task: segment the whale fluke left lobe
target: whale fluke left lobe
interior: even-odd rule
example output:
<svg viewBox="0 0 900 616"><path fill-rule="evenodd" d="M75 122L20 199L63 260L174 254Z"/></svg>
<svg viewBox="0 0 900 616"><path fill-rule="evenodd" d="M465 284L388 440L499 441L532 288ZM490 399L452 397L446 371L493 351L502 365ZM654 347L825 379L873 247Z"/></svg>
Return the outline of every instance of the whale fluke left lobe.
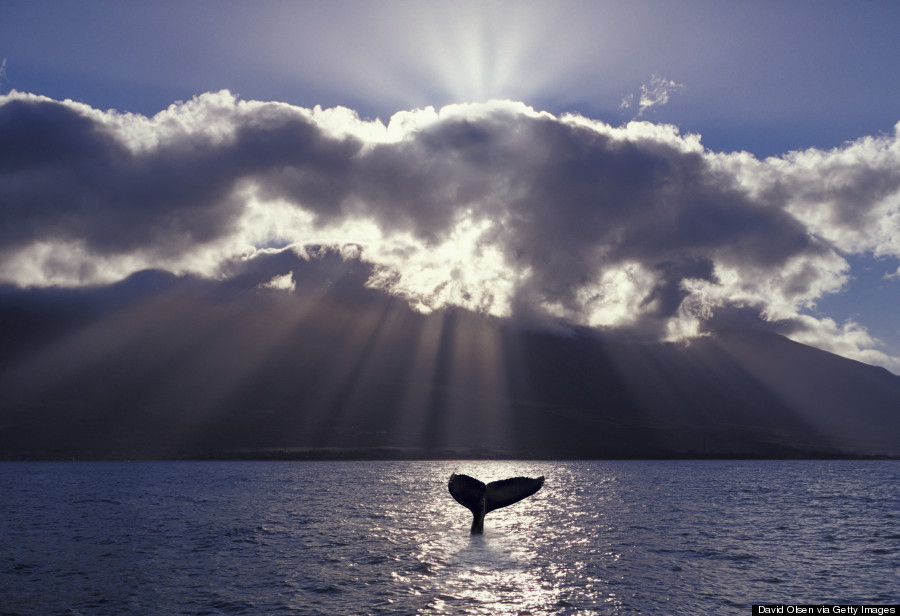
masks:
<svg viewBox="0 0 900 616"><path fill-rule="evenodd" d="M453 498L460 504L474 512L481 509L486 485L482 482L472 477L462 474L453 474L449 479L448 488Z"/></svg>

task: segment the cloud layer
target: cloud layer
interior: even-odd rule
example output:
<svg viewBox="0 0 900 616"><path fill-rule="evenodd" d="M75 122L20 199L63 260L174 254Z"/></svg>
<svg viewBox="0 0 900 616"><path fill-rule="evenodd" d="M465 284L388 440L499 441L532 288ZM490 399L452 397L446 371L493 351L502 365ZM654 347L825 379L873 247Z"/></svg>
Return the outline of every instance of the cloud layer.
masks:
<svg viewBox="0 0 900 616"><path fill-rule="evenodd" d="M360 120L350 109L305 109L283 104L239 100L226 91L173 105L150 119L14 92L0 101L0 281L20 286L105 284L150 267L211 277L225 277L230 263L287 247L309 257L305 245L332 245L374 267L369 285L402 296L423 312L453 305L529 322L561 322L598 327L655 339L678 339L697 335L717 321L748 317L804 342L896 369L900 363L883 353L861 326L808 315L817 299L840 290L850 274L846 256L861 253L900 259L900 134L865 138L831 151L808 150L761 161L746 153L715 153L704 149L697 135L683 135L670 126L635 121L619 128L576 115L558 117L509 101L400 112L387 123ZM271 283L289 287L289 276Z"/></svg>

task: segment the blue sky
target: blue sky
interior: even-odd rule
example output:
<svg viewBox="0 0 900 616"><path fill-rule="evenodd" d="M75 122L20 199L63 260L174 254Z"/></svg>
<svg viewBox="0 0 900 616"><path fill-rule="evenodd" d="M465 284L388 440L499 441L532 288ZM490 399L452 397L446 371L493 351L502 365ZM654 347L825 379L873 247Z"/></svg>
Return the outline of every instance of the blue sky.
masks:
<svg viewBox="0 0 900 616"><path fill-rule="evenodd" d="M69 189L85 196L80 207L67 211L60 195L6 178L3 282L21 286L100 284L145 266L211 276L227 261L256 250L315 242L353 243L383 277L371 284L401 294L422 311L452 304L508 316L561 319L584 325L632 329L670 339L702 333L705 322L749 309L775 329L804 342L900 372L900 326L893 314L900 298L900 174L896 124L900 121L899 4L891 2L144 2L5 2L0 10L0 93L19 96L6 126L23 126L22 115L46 102L23 93L69 102L52 113L57 126L75 126L79 115L116 135L78 153L104 151L95 164L120 175L114 198L75 180ZM180 146L217 148L213 134L242 134L268 122L293 127L300 116L317 132L352 149L354 188L328 203L307 181L331 194L348 183L346 161L331 149L309 150L334 161L292 178L252 166L247 155L227 158L244 185L190 171L201 201L177 192L141 207L153 234L116 227L115 203L142 201L151 173L135 185L136 170L118 165L112 152L178 151L186 170L199 161ZM52 112L44 104L33 129L20 143L39 143ZM663 163L667 170L650 176L655 191L644 195L643 174ZM354 113L302 112L317 107L344 106ZM41 214L19 216L13 197ZM499 186L527 187L528 195L501 193ZM635 153L626 159L619 142L631 143ZM525 104L482 105L492 98ZM230 207L208 205L215 194ZM300 167L290 156L276 164ZM102 209L85 206L110 197ZM413 162L431 161L407 174Z"/></svg>
<svg viewBox="0 0 900 616"><path fill-rule="evenodd" d="M8 63L3 87L82 101L94 106L151 114L202 92L228 89L246 99L277 100L307 107L345 105L367 116L389 116L396 111L423 106L509 97L552 112L575 111L616 123L632 115L619 107L623 97L636 93L656 75L685 86L647 119L678 124L684 131L701 132L708 147L719 150L746 149L758 155L780 154L792 148L837 146L846 140L893 130L900 91L895 75L898 44L895 37L900 8L890 2L564 2L254 2L15 2L4 2L1 50Z"/></svg>

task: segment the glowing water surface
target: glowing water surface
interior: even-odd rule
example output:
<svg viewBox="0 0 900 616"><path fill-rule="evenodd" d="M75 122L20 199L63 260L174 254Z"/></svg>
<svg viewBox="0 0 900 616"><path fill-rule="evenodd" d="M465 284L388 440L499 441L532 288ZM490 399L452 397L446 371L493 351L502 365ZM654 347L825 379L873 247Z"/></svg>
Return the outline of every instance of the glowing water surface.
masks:
<svg viewBox="0 0 900 616"><path fill-rule="evenodd" d="M561 614L698 613L747 614L751 603L899 603L900 595L900 463L875 461L729 462L422 462L0 463L0 614ZM487 516L484 536L469 535L470 513L450 499L445 482L454 470L488 481L514 475L547 476L545 487L533 497Z"/></svg>

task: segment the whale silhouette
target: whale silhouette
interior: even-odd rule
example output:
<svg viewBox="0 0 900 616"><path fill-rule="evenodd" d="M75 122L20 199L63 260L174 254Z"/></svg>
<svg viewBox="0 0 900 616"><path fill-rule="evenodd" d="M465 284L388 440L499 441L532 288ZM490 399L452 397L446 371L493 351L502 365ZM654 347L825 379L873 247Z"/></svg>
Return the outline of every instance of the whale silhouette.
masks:
<svg viewBox="0 0 900 616"><path fill-rule="evenodd" d="M543 476L537 478L517 477L490 482L486 486L483 482L463 474L452 474L448 483L448 488L451 495L457 502L470 510L473 515L471 534L478 534L483 533L484 518L486 514L494 510L511 505L537 492L542 486L544 482Z"/></svg>

